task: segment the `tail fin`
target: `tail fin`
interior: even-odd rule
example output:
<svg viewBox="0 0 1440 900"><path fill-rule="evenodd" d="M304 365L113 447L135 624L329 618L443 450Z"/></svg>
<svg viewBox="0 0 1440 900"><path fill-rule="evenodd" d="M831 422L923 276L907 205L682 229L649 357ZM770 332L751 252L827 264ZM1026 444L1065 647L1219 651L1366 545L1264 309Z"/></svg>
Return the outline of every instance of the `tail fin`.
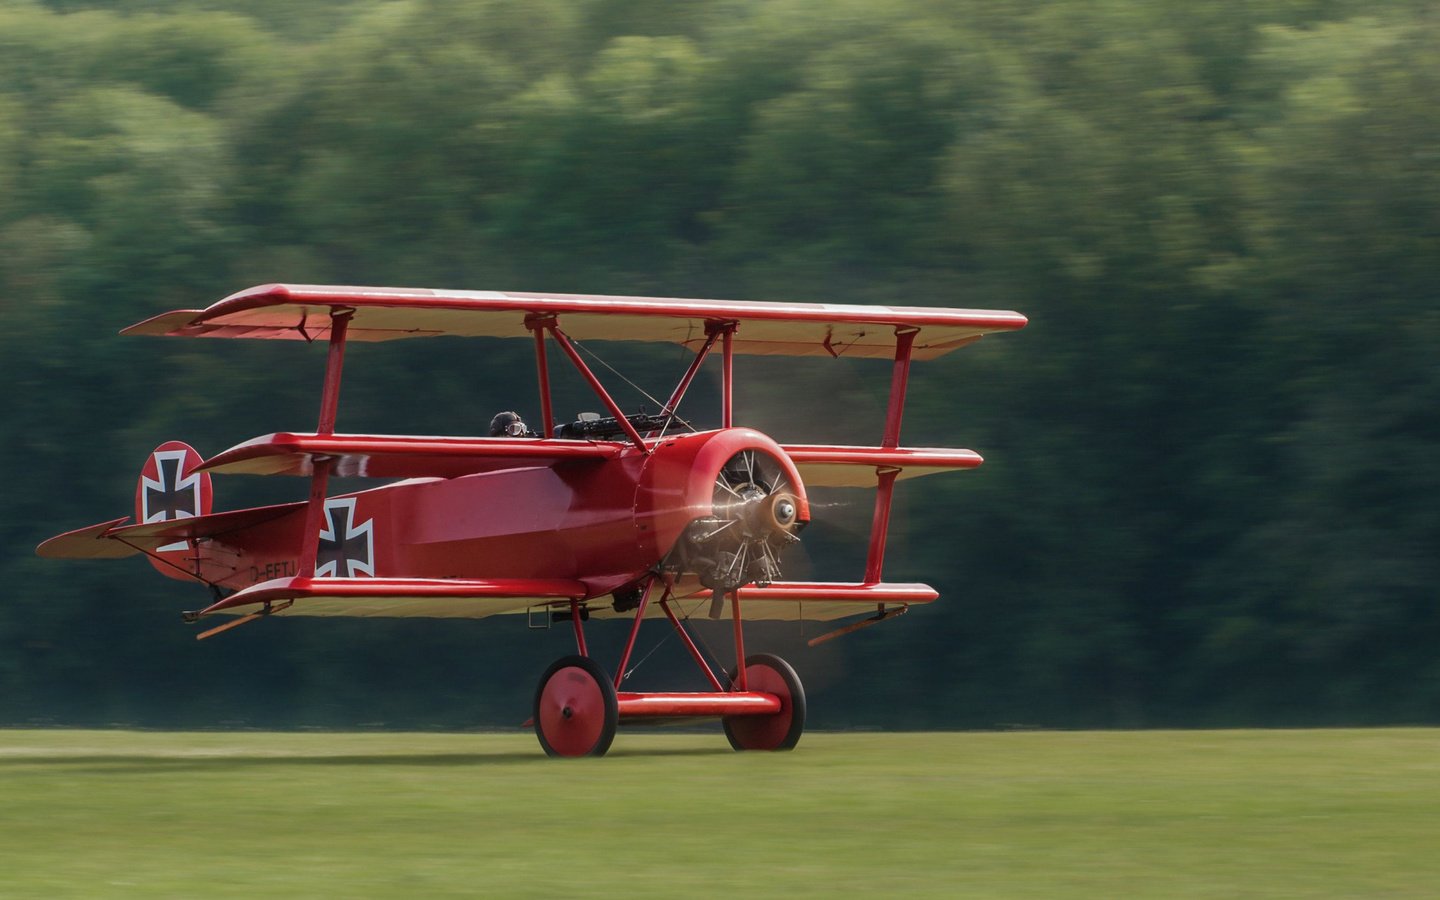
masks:
<svg viewBox="0 0 1440 900"><path fill-rule="evenodd" d="M136 521L144 524L208 515L212 507L212 485L209 473L195 471L204 460L195 449L180 441L169 441L156 448L145 461L136 490ZM171 577L182 577L178 571L194 571L194 561L190 559L189 544L184 540L158 547L155 552L160 558L150 557L149 561L158 571Z"/></svg>

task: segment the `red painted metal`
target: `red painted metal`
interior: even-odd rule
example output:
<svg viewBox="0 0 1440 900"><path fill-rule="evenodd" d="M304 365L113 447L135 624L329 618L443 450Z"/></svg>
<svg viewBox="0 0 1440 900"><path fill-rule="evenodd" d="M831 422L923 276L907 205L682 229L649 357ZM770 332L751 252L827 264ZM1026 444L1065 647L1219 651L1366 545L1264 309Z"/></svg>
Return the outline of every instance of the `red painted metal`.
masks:
<svg viewBox="0 0 1440 900"><path fill-rule="evenodd" d="M722 694L726 692L725 688L716 677L710 667L682 624L671 609L667 600L661 599L660 605L665 614L680 637L692 658L713 687L715 691Z"/></svg>
<svg viewBox="0 0 1440 900"><path fill-rule="evenodd" d="M333 434L337 415L347 333L350 321L354 314L354 309L341 309L332 310L330 337L317 434Z"/></svg>
<svg viewBox="0 0 1440 900"><path fill-rule="evenodd" d="M545 329L538 324L529 324L534 335L537 370L543 427L543 436L548 439L553 437L554 425L551 393L545 344Z"/></svg>
<svg viewBox="0 0 1440 900"><path fill-rule="evenodd" d="M897 334L896 349L885 429L881 447L894 449L898 444L908 382L908 376L913 346L918 330L899 330Z"/></svg>
<svg viewBox="0 0 1440 900"><path fill-rule="evenodd" d="M880 582L884 556L888 533L894 486L898 472L892 468L879 473L865 568L864 583L871 584Z"/></svg>
<svg viewBox="0 0 1440 900"><path fill-rule="evenodd" d="M733 426L733 350L734 324L722 328L722 356L723 360L722 381L722 427L729 428Z"/></svg>
<svg viewBox="0 0 1440 900"><path fill-rule="evenodd" d="M754 658L742 669L755 692L774 697L780 707L770 715L740 718L725 716L724 726L728 739L737 750L760 750L764 751L793 748L804 725L805 707L803 688L787 663L765 653ZM794 679L794 691L789 679ZM784 667L785 673L775 667Z"/></svg>
<svg viewBox="0 0 1440 900"><path fill-rule="evenodd" d="M1011 311L869 306L832 304L478 291L446 291L406 288L268 284L239 291L203 310L175 310L126 328L123 333L136 334L301 340L315 337L300 334L304 311L317 306L344 306L359 309L359 323L352 331L352 340L383 340L445 334L525 337L524 318L539 315L574 318L575 333L584 338L690 341L661 320L728 321L766 325L741 341L743 352L815 355L838 352L850 357L887 357L889 351L872 338L888 327L926 328L925 358L932 358L975 340L982 333L1023 329L1027 318ZM371 311L403 308L408 315L398 317Z"/></svg>
<svg viewBox="0 0 1440 900"><path fill-rule="evenodd" d="M645 453L649 452L645 443L619 406L605 389L602 384L580 357L571 342L559 328L551 325L548 330L598 397L621 426L629 439L640 452Z"/></svg>
<svg viewBox="0 0 1440 900"><path fill-rule="evenodd" d="M333 434L337 415L347 331L354 309L334 309L331 314L330 337L320 411L317 426L317 435ZM333 468L333 459L326 458L315 462L313 468L301 548L299 556L299 573L313 575L315 571L321 526L329 477Z"/></svg>
<svg viewBox="0 0 1440 900"><path fill-rule="evenodd" d="M867 470L878 482L863 584L792 582L745 589L744 610L754 617L784 618L781 602L826 604L811 617L834 618L863 603L880 609L876 618L831 633L847 633L937 597L929 586L880 582L896 478L980 464L971 451L899 447L911 359L934 358L991 332L1021 329L1027 320L1011 312L888 307L267 284L234 294L205 310L180 310L145 321L127 333L329 341L315 434L280 433L256 438L202 463L189 447L183 472L206 479L206 501L187 518L125 526L120 519L61 535L41 545L42 555L91 556L180 553L196 578L233 593L198 614L226 611L250 613L234 625L268 614L466 616L472 611L569 610L579 655L553 664L536 696L535 725L547 750L566 755L605 752L618 717L720 716L736 749L789 749L804 725L804 693L788 664L775 657L745 657L741 590L730 596L736 659L733 685L723 685L674 610L673 585L682 597L702 596L694 570L668 576L659 606L714 691L710 693L616 693L632 658L658 568L693 521L714 515L715 474L737 453L753 449L771 456L793 486L799 522L811 517L799 465L825 484L850 485ZM441 334L533 339L544 438L514 439L335 434L347 342ZM736 353L894 358L881 447L792 446L787 450L760 433L734 426L734 357ZM676 410L718 340L723 351L720 431L643 438L578 352L578 340L668 340L696 351L665 407ZM547 331L624 431L626 441L556 440L546 345ZM209 471L300 474L310 477L308 499L300 504L210 514ZM606 594L644 584L614 677L590 660L583 623L586 610L611 615ZM406 479L370 490L328 497L332 475ZM124 552L95 551L98 543L123 546Z"/></svg>
<svg viewBox="0 0 1440 900"><path fill-rule="evenodd" d="M213 504L213 487L209 473L200 470L204 461L195 449L180 441L168 441L155 448L145 460L135 490L135 520L140 523L182 522L209 514ZM147 559L156 570L172 579L192 581L199 575L197 553L185 537L179 537L164 544L153 547Z"/></svg>
<svg viewBox="0 0 1440 900"><path fill-rule="evenodd" d="M674 413L677 409L695 376L714 345L719 331L709 330L705 341L697 352L689 367L673 391L665 406L665 411Z"/></svg>
<svg viewBox="0 0 1440 900"><path fill-rule="evenodd" d="M569 605L577 647L577 652L580 656L589 657L584 634L581 609L577 599L572 598Z"/></svg>
<svg viewBox="0 0 1440 900"><path fill-rule="evenodd" d="M322 528L344 528L366 564L361 576L380 578L487 580L566 579L583 583L582 598L591 599L641 580L670 549L692 520L712 511L715 473L737 452L753 448L775 457L797 487L800 479L774 441L748 428L670 436L653 442L652 453L643 457L629 444L537 439L465 439L303 435L266 438L221 455L213 462L274 449L264 445L309 451L318 459L346 448L374 453L369 462L405 459L404 448L429 449L436 455L415 457L425 464L512 448L519 455L480 459L486 465L512 460L503 470L448 478L414 478L365 491L330 496L312 507L308 502L249 511L217 513L178 525L107 527L101 538L136 539L140 550L162 545L155 538L201 538L202 579L232 591L277 578L312 573L299 563L302 550ZM54 545L48 552L94 557L88 545L101 539L75 539ZM377 469L351 467L352 458L341 453L319 468L335 467L332 475L374 473ZM809 520L809 506L800 490L801 520ZM399 467L413 477L427 469Z"/></svg>
<svg viewBox="0 0 1440 900"><path fill-rule="evenodd" d="M738 429L677 435L653 442L653 453L643 458L628 444L557 440L408 438L376 436L295 436L295 447L324 456L344 448L375 447L403 460L403 447L426 447L458 457L497 446L555 448L557 459L518 459L504 470L451 478L416 478L360 492L317 497L325 501L218 513L184 522L134 526L108 525L100 535L70 539L46 548L51 555L96 556L90 545L128 541L146 551L180 539L200 539L201 578L226 590L241 591L273 579L312 574L313 556L301 566L301 552L322 529L342 528L360 544L364 580L397 578L448 583L494 580L514 584L557 578L581 584L580 596L589 600L638 581L670 550L691 520L712 510L715 474L735 453L752 448L773 456L798 487L801 481L776 443L756 431ZM439 603L391 606L397 615L448 615ZM513 604L459 604L456 615L477 615L481 609L514 610ZM334 458L335 474L357 474L342 455ZM809 520L809 506L800 490L801 520ZM559 455L567 447L582 453L574 458ZM404 592L392 585L382 597ZM426 589L421 596L437 598L442 595ZM243 592L230 608L253 595ZM455 596L473 596L463 586ZM330 603L331 614L344 608Z"/></svg>
<svg viewBox="0 0 1440 900"><path fill-rule="evenodd" d="M535 598L539 600L569 600L586 592L583 582L565 579L545 578L492 578L484 579L371 577L361 578L314 578L302 576L289 576L263 581L227 597L203 611L208 613L290 599L322 598L364 600L394 597L448 600Z"/></svg>
<svg viewBox="0 0 1440 900"><path fill-rule="evenodd" d="M878 473L878 481L866 562L864 582L877 584L881 578L897 470L881 468ZM904 407L912 349L917 330L897 330L896 347L886 424L882 440L882 449L892 449L898 447L899 438Z"/></svg>
<svg viewBox="0 0 1440 900"><path fill-rule="evenodd" d="M641 592L631 629L614 676L614 683L618 690L626 675L626 670L638 636L639 629L645 615L650 595L655 582L653 578L646 582ZM661 599L668 599L671 593L668 585Z"/></svg>
<svg viewBox="0 0 1440 900"><path fill-rule="evenodd" d="M928 585L917 583L852 583L830 582L777 582L764 587L751 586L744 589L748 603L752 604L758 601L779 600L794 602L830 602L853 603L861 607L884 603L897 604L920 604L932 602L938 598L938 593Z"/></svg>
<svg viewBox="0 0 1440 900"><path fill-rule="evenodd" d="M752 716L773 715L780 712L783 706L782 699L771 693L738 691L721 693L640 693L622 692L618 694L620 718L712 716Z"/></svg>
<svg viewBox="0 0 1440 900"><path fill-rule="evenodd" d="M626 442L541 439L367 435L325 435L283 432L253 438L214 456L199 466L205 471L228 474L311 475L315 458L334 458L336 475L381 478L406 478L426 475L449 478L494 471L580 461L615 459L631 448Z"/></svg>
<svg viewBox="0 0 1440 900"><path fill-rule="evenodd" d="M797 466L820 465L847 465L863 467L928 468L973 468L983 464L983 457L971 450L943 448L914 448L831 445L806 445L786 444L781 447Z"/></svg>
<svg viewBox="0 0 1440 900"><path fill-rule="evenodd" d="M744 450L755 449L772 458L784 472L788 481L797 488L798 518L802 521L810 520L810 511L800 475L778 444L760 432L743 428L671 436L655 444L653 454L644 461L645 474L634 497L636 515L655 518L657 528L675 527L675 536L696 516L708 514L712 510L715 476L730 458ZM662 540L658 548L669 549ZM685 501L681 501L677 490L681 490Z"/></svg>
<svg viewBox="0 0 1440 900"><path fill-rule="evenodd" d="M606 711L606 687L597 681L595 673L576 664L555 669L542 685L536 701L536 727L542 734L550 752L555 755L571 757L591 754L604 738Z"/></svg>
<svg viewBox="0 0 1440 900"><path fill-rule="evenodd" d="M322 525L329 476L334 464L333 460L326 459L315 463L306 509L305 520L299 557L298 570L300 574L314 576L316 567L319 541Z"/></svg>
<svg viewBox="0 0 1440 900"><path fill-rule="evenodd" d="M736 659L736 669L735 686L741 692L748 691L743 635L743 627L740 597L740 590L731 591L731 600Z"/></svg>

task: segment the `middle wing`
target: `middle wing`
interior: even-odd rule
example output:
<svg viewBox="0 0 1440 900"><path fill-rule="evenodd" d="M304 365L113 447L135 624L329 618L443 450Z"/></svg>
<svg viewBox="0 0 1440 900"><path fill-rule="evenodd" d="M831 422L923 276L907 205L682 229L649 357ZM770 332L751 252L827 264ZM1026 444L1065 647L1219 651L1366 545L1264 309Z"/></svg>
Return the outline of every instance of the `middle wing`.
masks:
<svg viewBox="0 0 1440 900"><path fill-rule="evenodd" d="M212 457L200 467L204 470L224 474L312 475L315 459L327 458L336 460L335 475L378 478L451 477L555 462L610 459L619 455L630 445L612 441L422 436L319 434L282 432L253 438ZM977 467L984 459L972 450L937 448L894 448L818 445L782 445L782 449L791 457L808 486L874 487L877 470L898 469L902 478Z"/></svg>
<svg viewBox="0 0 1440 900"><path fill-rule="evenodd" d="M373 435L318 434L282 432L253 438L209 459L199 468L218 473L311 475L316 458L334 458L336 475L382 478L402 478L419 476L450 477L563 461L602 460L618 456L628 445L614 442L549 439Z"/></svg>

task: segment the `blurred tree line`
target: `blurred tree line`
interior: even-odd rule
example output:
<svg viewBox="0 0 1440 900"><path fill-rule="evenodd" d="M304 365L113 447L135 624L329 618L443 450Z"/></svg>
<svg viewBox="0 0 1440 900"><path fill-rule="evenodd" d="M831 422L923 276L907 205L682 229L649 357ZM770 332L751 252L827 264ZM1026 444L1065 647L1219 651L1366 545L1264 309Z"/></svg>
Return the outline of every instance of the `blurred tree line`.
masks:
<svg viewBox="0 0 1440 900"><path fill-rule="evenodd" d="M1440 352L1440 19L1431 3L1334 0L884 0L554 0L289 2L0 0L0 471L0 722L451 726L518 722L545 660L569 651L561 633L517 640L521 622L264 622L197 646L175 612L205 600L142 565L41 562L31 550L44 536L128 512L143 455L165 438L184 438L208 455L261 432L312 426L323 362L319 348L115 338L116 329L166 309L202 306L250 283L290 281L1014 308L1033 325L915 369L904 440L911 445L973 446L990 460L978 472L902 484L887 575L937 585L943 600L895 623L807 651L793 628L762 630L809 681L818 725L934 727L1440 722ZM476 434L494 410L535 403L528 347L442 340L354 349L341 429ZM740 359L742 418L786 440L876 440L887 386L884 364ZM795 565L814 576L853 577L871 498L835 491ZM231 478L216 485L220 506L302 497L300 483ZM685 364L676 353L644 348L622 353L657 393Z"/></svg>

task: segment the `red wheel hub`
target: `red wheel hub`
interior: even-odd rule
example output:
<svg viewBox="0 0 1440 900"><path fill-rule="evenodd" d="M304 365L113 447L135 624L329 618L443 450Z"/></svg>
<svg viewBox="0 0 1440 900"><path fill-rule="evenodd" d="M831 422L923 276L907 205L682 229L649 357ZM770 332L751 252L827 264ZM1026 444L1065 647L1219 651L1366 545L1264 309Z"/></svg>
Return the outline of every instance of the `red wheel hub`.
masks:
<svg viewBox="0 0 1440 900"><path fill-rule="evenodd" d="M780 658L767 654L759 654L747 658L745 672L748 691L773 694L781 701L781 710L769 715L750 715L726 717L723 722L727 738L736 750L789 750L795 746L803 730L806 708L804 690L792 668Z"/></svg>
<svg viewBox="0 0 1440 900"><path fill-rule="evenodd" d="M548 754L567 757L604 754L613 739L618 718L618 705L610 682L592 661L580 657L571 657L556 662L543 678L535 700L534 718L537 735Z"/></svg>

